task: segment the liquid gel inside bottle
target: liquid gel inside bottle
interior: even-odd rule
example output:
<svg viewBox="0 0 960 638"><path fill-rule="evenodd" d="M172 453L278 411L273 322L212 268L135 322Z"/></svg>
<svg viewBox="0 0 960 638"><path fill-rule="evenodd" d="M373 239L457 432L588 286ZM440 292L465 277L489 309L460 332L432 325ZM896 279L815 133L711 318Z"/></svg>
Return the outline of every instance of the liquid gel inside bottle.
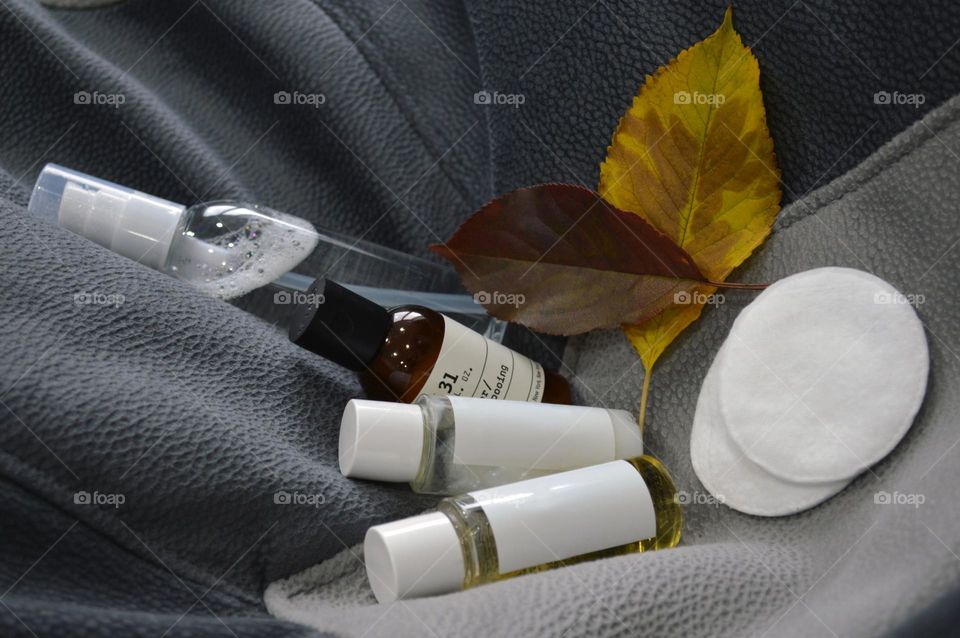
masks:
<svg viewBox="0 0 960 638"><path fill-rule="evenodd" d="M228 299L240 296L271 282L288 272L307 257L317 246L318 236L314 227L303 219L252 204L229 202L204 203L189 207L55 165L45 167L38 180L29 205L30 212L62 226L128 258L181 279L218 298Z"/></svg>

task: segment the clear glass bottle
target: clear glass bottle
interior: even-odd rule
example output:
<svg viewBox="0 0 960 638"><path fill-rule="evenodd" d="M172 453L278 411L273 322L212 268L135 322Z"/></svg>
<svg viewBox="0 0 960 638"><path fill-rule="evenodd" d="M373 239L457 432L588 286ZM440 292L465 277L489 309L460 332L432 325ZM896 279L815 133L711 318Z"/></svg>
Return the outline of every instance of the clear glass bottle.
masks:
<svg viewBox="0 0 960 638"><path fill-rule="evenodd" d="M644 453L639 425L629 412L602 408L543 404L518 401L491 401L474 398L424 395L412 405L355 399L348 402L342 416L339 444L339 466L345 477L409 483L412 490L421 493L452 495L619 459L639 457Z"/></svg>
<svg viewBox="0 0 960 638"><path fill-rule="evenodd" d="M399 599L442 594L518 575L611 556L674 547L679 543L683 517L672 478L660 462L648 455L517 482L441 500L437 511L369 528L364 541L364 559L369 582L378 601L384 604Z"/></svg>
<svg viewBox="0 0 960 638"><path fill-rule="evenodd" d="M296 308L290 322L290 339L302 347L360 373L361 382L368 395L377 399L410 403L422 395L446 395L568 404L571 400L569 383L558 374L544 370L540 364L489 339L445 315L422 306L408 305L388 310L328 279L318 279L304 296L305 302Z"/></svg>
<svg viewBox="0 0 960 638"><path fill-rule="evenodd" d="M359 239L317 228L304 219L255 204L227 201L204 202L189 207L54 164L47 164L39 175L27 208L31 213L85 237L117 253L182 280L217 298L235 299L270 283L279 290L273 302L282 305L295 303L297 294L306 292L314 278L293 270L328 274L386 307L415 303L454 314L493 339L502 338L503 322L488 319L482 306L461 291L455 272L432 262Z"/></svg>

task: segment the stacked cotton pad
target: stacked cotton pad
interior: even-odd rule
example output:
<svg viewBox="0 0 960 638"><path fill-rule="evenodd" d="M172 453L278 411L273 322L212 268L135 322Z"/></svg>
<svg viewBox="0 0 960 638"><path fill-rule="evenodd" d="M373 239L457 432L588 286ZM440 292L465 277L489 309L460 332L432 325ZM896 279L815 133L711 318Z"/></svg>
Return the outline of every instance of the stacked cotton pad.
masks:
<svg viewBox="0 0 960 638"><path fill-rule="evenodd" d="M865 272L844 268L821 268L790 276L771 285L740 313L709 371L701 389L692 431L691 451L693 467L704 486L727 505L745 513L764 516L788 515L812 507L841 491L851 480L887 455L907 432L923 400L928 375L929 357L922 323L903 295L885 281Z"/></svg>

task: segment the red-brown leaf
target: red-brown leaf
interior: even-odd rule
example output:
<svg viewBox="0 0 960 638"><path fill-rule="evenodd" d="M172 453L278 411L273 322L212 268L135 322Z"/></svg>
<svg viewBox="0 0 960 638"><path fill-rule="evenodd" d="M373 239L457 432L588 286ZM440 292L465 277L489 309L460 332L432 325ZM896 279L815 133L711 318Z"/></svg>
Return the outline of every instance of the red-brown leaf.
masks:
<svg viewBox="0 0 960 638"><path fill-rule="evenodd" d="M652 317L672 303L676 293L689 290L706 279L686 252L640 217L615 208L589 189L567 184L546 184L518 189L490 202L462 224L446 244L433 244L430 249L453 263L466 287L492 315L550 334L572 335L600 328L615 328L624 323L638 323Z"/></svg>

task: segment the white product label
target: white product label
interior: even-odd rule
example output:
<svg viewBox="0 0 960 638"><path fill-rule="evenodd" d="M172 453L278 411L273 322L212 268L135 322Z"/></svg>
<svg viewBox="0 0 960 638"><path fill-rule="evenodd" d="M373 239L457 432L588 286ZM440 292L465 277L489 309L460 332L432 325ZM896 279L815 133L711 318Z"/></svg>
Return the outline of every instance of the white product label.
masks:
<svg viewBox="0 0 960 638"><path fill-rule="evenodd" d="M602 408L546 404L513 401L479 402L450 396L456 430L454 438L454 462L463 465L514 468L521 470L535 470L558 471L587 466L615 460L615 438L609 414Z"/></svg>
<svg viewBox="0 0 960 638"><path fill-rule="evenodd" d="M614 461L609 463L537 478L469 493L480 505L488 518L495 540L500 574L656 537L656 522L652 499L644 480L633 466L625 461Z"/></svg>
<svg viewBox="0 0 960 638"><path fill-rule="evenodd" d="M545 378L542 366L500 344L488 339L444 315L445 332L438 359L419 395L448 395L494 399L505 399L538 402L542 400Z"/></svg>

